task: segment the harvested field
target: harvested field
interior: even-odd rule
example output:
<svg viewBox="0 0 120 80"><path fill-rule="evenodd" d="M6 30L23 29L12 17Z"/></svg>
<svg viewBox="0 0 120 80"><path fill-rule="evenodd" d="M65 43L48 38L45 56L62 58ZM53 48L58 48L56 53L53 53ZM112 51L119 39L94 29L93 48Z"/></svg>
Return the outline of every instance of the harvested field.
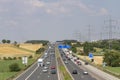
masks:
<svg viewBox="0 0 120 80"><path fill-rule="evenodd" d="M94 63L100 65L102 65L103 60L103 56L94 56ZM85 59L90 60L90 58L88 56L84 57L86 56L81 56L80 55L78 56L83 59L87 58Z"/></svg>
<svg viewBox="0 0 120 80"><path fill-rule="evenodd" d="M7 57L17 57L28 56L33 55L34 57L34 53L32 52L27 51L19 49L20 48L16 48L11 44L0 44L0 58ZM20 44L20 47L23 48L30 50L35 51L41 47L42 47L42 44Z"/></svg>
<svg viewBox="0 0 120 80"><path fill-rule="evenodd" d="M20 44L20 47L26 49L30 50L35 51L42 47L42 44Z"/></svg>

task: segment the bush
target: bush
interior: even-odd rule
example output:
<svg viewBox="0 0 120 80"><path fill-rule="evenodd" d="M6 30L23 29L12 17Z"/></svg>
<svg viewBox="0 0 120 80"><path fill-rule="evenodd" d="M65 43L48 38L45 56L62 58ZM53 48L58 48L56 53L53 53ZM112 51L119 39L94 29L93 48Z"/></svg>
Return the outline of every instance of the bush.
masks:
<svg viewBox="0 0 120 80"><path fill-rule="evenodd" d="M19 60L21 60L21 57L18 57Z"/></svg>
<svg viewBox="0 0 120 80"><path fill-rule="evenodd" d="M12 63L14 64L9 65L9 68L11 72L16 72L21 70L18 64L16 63Z"/></svg>
<svg viewBox="0 0 120 80"><path fill-rule="evenodd" d="M7 60L7 58L5 57L2 58L5 60Z"/></svg>
<svg viewBox="0 0 120 80"><path fill-rule="evenodd" d="M18 58L14 57L13 60L16 60Z"/></svg>
<svg viewBox="0 0 120 80"><path fill-rule="evenodd" d="M8 60L12 60L12 58L10 57L8 57Z"/></svg>
<svg viewBox="0 0 120 80"><path fill-rule="evenodd" d="M30 54L29 58L33 58L32 54L31 56Z"/></svg>
<svg viewBox="0 0 120 80"><path fill-rule="evenodd" d="M41 49L36 50L36 54L40 54L42 51L43 53L45 49L43 48L39 48Z"/></svg>

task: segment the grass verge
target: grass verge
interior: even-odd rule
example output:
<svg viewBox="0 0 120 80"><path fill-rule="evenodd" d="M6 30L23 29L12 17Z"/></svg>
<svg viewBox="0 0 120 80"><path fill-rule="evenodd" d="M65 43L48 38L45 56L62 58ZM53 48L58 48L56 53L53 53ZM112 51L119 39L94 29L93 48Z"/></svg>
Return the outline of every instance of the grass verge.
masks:
<svg viewBox="0 0 120 80"><path fill-rule="evenodd" d="M23 63L22 65L22 60L18 59L19 60L0 60L0 80L13 80L13 78L14 78L25 70L34 63L37 59L43 55L43 53L39 54L35 54L34 58L32 58L28 59L28 63L26 67ZM9 69L9 65L13 64L14 63L18 63L21 69L21 71L17 72L10 72Z"/></svg>
<svg viewBox="0 0 120 80"><path fill-rule="evenodd" d="M65 80L72 80L71 76L70 75L67 71L61 60L60 55L58 48L55 48L56 55L58 63L58 66L60 73L59 73L61 78L62 75L62 79Z"/></svg>
<svg viewBox="0 0 120 80"><path fill-rule="evenodd" d="M90 60L85 60L90 63L89 64L105 72L117 77L120 78L120 67L110 67L108 66L104 67L101 65L96 64L91 62ZM82 61L86 61L82 58L81 59L78 55L75 56L79 57Z"/></svg>

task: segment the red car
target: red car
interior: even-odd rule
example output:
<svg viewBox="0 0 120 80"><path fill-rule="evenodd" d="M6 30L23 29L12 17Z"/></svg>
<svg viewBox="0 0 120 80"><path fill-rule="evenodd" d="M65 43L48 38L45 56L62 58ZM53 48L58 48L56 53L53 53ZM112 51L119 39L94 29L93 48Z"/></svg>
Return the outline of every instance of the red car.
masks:
<svg viewBox="0 0 120 80"><path fill-rule="evenodd" d="M51 66L51 69L55 69L55 66Z"/></svg>

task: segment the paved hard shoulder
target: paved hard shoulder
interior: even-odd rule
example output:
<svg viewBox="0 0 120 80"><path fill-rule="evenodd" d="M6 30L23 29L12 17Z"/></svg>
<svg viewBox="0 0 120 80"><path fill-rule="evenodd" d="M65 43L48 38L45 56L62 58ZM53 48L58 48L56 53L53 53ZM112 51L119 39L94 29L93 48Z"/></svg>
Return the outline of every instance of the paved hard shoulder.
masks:
<svg viewBox="0 0 120 80"><path fill-rule="evenodd" d="M103 80L120 80L120 79L114 76L107 73L96 68L90 65L86 65L88 66L83 66L85 67L91 71L92 72L98 75L103 78L105 79Z"/></svg>

